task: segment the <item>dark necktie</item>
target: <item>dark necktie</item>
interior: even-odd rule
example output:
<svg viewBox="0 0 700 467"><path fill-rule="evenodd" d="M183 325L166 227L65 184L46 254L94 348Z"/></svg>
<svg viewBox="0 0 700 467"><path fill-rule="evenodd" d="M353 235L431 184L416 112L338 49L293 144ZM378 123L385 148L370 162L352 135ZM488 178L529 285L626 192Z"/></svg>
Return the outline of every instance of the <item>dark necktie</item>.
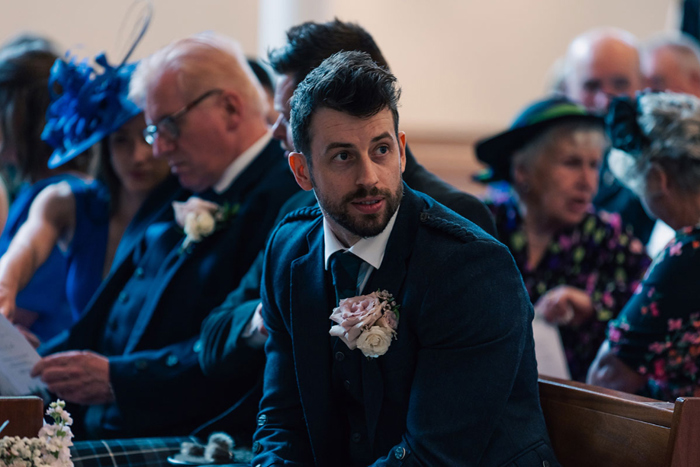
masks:
<svg viewBox="0 0 700 467"><path fill-rule="evenodd" d="M340 250L331 255L330 266L333 279L333 283L336 294L336 305L340 300L357 295L357 284L360 267L364 262L362 259L351 253Z"/></svg>

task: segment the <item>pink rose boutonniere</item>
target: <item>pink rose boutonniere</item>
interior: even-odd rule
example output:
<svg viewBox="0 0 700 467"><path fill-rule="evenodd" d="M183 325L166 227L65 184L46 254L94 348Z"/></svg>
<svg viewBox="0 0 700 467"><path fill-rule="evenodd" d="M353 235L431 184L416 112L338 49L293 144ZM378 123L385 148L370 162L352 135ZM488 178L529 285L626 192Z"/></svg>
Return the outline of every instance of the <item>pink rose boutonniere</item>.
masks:
<svg viewBox="0 0 700 467"><path fill-rule="evenodd" d="M227 204L223 206L192 196L185 202L173 202L172 205L174 210L176 223L183 229L186 236L179 253L188 252L193 243L197 243L221 227L228 221L237 214L240 207L238 204L231 206Z"/></svg>
<svg viewBox="0 0 700 467"><path fill-rule="evenodd" d="M396 338L399 315L398 306L391 294L386 291L378 291L367 295L353 297L341 300L338 307L333 310L330 319L337 324L332 326L329 332L332 336L338 337L352 350L359 348L367 358L376 358L386 353L392 340Z"/></svg>

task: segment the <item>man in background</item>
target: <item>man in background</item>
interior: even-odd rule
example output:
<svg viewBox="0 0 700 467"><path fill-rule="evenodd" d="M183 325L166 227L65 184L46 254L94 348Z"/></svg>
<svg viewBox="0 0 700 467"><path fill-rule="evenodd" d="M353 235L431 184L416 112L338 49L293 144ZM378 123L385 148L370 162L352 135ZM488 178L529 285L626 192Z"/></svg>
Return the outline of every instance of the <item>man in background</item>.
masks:
<svg viewBox="0 0 700 467"><path fill-rule="evenodd" d="M568 49L564 63L564 73L563 90L567 97L584 105L589 111L602 115L606 114L611 100L617 96L633 96L643 87L639 55L636 38L626 31L610 28L601 28L586 32L574 39ZM619 213L624 224L632 227L634 236L646 244L649 239L655 223L644 210L637 196L617 181L610 171L607 154L601 166L599 190L593 201L594 207L605 211Z"/></svg>

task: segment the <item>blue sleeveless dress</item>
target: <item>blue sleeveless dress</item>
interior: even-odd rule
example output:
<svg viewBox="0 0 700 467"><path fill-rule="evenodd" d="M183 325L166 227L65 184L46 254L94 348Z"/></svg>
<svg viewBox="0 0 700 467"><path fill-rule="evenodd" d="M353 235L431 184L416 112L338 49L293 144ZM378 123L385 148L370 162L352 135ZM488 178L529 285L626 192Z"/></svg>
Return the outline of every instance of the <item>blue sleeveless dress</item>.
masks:
<svg viewBox="0 0 700 467"><path fill-rule="evenodd" d="M109 198L107 189L97 181L88 182L72 174L61 174L21 188L19 194L11 204L5 229L0 236L0 255L5 253L12 239L27 218L31 204L40 191L49 185L65 181L70 185L76 199L76 226L74 238L68 251L63 253L58 247L54 247L47 260L36 272L28 284L17 296L17 306L37 313L38 317L30 330L44 341L71 327L77 319L101 282L108 235L109 209Z"/></svg>

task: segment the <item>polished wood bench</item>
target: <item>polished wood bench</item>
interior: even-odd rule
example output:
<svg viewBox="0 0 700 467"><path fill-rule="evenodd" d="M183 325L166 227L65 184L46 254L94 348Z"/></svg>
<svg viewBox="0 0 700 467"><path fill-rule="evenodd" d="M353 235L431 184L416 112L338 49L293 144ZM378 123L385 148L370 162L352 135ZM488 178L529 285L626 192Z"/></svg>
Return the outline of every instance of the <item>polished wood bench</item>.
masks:
<svg viewBox="0 0 700 467"><path fill-rule="evenodd" d="M0 433L0 437L7 436L36 437L43 424L43 417L44 407L42 398L34 396L28 396L24 397L0 397L0 427L8 419L9 423Z"/></svg>
<svg viewBox="0 0 700 467"><path fill-rule="evenodd" d="M539 385L541 403L549 433L555 453L564 467L597 466L653 467L657 466L680 467L700 466L700 397L678 398L675 403L662 402L630 394L575 382L540 376Z"/></svg>

